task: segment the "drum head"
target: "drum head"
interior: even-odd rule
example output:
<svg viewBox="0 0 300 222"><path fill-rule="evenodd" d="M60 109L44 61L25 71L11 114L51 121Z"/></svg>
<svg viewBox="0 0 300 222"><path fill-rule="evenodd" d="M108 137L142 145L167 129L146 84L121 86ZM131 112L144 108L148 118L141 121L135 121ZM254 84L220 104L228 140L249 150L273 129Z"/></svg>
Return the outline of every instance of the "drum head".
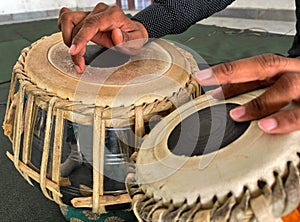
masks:
<svg viewBox="0 0 300 222"><path fill-rule="evenodd" d="M48 92L57 94L59 97L73 101L82 101L86 104L95 104L101 106L117 107L121 106L138 105L155 101L172 95L185 87L187 82L190 80L191 68L186 56L181 53L182 49L180 49L176 46L163 40L158 40L152 41L145 46L139 54L132 56L124 55L113 49L106 49L91 43L87 46L87 52L85 56L87 67L83 75L75 72L74 65L68 52L68 47L65 46L62 40L61 33L57 33L49 37L46 37L38 41L30 47L24 61L24 70L32 82Z"/></svg>
<svg viewBox="0 0 300 222"><path fill-rule="evenodd" d="M275 180L274 172L281 176L287 172L287 162L291 161L297 165L300 159L296 153L300 151L299 140L300 132L296 131L286 135L273 135L267 134L260 130L256 122L238 124L227 120L229 110L237 105L246 103L259 95L263 91L256 91L224 101L214 100L209 94L200 97L180 107L164 119L153 129L145 140L138 154L136 170L136 181L147 196L152 197L156 200L161 200L165 203L179 206L185 203L192 205L200 201L203 207L212 207L215 198L222 203L231 195L238 199L242 197L245 187L249 189L250 193L255 196L258 189L258 181L263 181L271 187ZM228 136L234 138L228 141Z"/></svg>

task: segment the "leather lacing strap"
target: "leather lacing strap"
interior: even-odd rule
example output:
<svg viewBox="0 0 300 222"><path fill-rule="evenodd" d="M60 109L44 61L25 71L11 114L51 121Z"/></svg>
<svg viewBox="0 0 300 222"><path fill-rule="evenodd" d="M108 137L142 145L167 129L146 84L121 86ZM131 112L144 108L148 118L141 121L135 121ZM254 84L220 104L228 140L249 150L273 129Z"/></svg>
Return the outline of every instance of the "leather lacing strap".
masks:
<svg viewBox="0 0 300 222"><path fill-rule="evenodd" d="M62 204L61 198L62 196L59 188L60 174L60 163L61 145L62 141L61 137L63 134L59 134L63 126L62 110L57 111L56 102L60 99L52 94L47 93L34 85L30 81L22 72L16 73L16 78L19 82L19 89L15 96L9 96L9 106L15 106L15 117L13 122L4 122L4 124L14 124L14 129L11 135L13 143L13 151L14 155L7 153L8 157L13 161L16 168L27 181L32 185L31 179L32 179L40 183L41 190L46 197L52 200L54 198L57 203ZM34 119L36 118L37 110L35 103L38 100L42 100L48 103L47 112L47 116L45 128L45 134L42 157L40 169L39 173L34 170L30 167L30 161L33 127L34 129ZM50 144L54 113L55 111L59 114L55 125L57 130L54 137L55 145L53 149L54 157L56 158L52 158L51 167L48 166L49 158ZM12 84L10 92L15 92L16 84ZM53 177L52 182L49 178L49 168L51 169L51 173ZM22 155L20 155L21 151L21 138L23 134ZM8 109L8 114L12 108ZM15 102L11 100L17 100ZM25 103L25 98L26 100L26 106Z"/></svg>
<svg viewBox="0 0 300 222"><path fill-rule="evenodd" d="M143 106L137 106L135 109L135 143L135 149L141 148L140 147L140 146L142 142L142 138L145 134L144 116L143 110Z"/></svg>
<svg viewBox="0 0 300 222"><path fill-rule="evenodd" d="M47 173L49 156L50 144L52 132L52 125L53 127L52 121L54 108L55 102L59 99L56 97L52 97L49 102L48 108L47 111L46 125L45 128L45 135L43 147L42 157L40 169L40 186L43 193L47 198L52 200L52 197L49 195L48 190L46 186Z"/></svg>
<svg viewBox="0 0 300 222"><path fill-rule="evenodd" d="M93 141L93 204L92 208L94 213L106 212L105 211L104 206L100 206L100 196L103 196L104 192L104 165L105 137L105 121L102 117L102 108L96 107L94 113L94 118Z"/></svg>

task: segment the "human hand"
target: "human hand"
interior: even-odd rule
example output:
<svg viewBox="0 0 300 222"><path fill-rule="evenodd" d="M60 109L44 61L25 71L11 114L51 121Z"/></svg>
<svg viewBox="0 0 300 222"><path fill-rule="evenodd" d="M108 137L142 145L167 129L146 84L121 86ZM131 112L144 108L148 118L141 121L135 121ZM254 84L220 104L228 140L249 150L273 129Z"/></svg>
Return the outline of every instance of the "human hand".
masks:
<svg viewBox="0 0 300 222"><path fill-rule="evenodd" d="M86 51L86 46L89 41L91 41L107 48L115 47L120 51L127 54L137 54L139 51L148 40L148 32L142 24L137 21L129 19L118 6L110 6L104 3L99 3L91 12L73 11L67 8L63 8L60 10L58 22L58 28L62 31L63 41L69 47L69 52L75 65L76 71L79 73L83 73L85 66L84 55Z"/></svg>
<svg viewBox="0 0 300 222"><path fill-rule="evenodd" d="M261 129L267 133L274 134L281 134L290 132L296 130L300 130L300 107L296 107L288 110L280 110L291 102L300 102L300 59L288 58L272 54L261 55L235 61L217 65L205 70L199 71L195 76L200 85L204 86L213 85L222 85L212 92L213 97L220 99L229 97L264 86L270 86L262 95L243 105L231 110L230 115L236 121L245 121L259 119L258 124Z"/></svg>

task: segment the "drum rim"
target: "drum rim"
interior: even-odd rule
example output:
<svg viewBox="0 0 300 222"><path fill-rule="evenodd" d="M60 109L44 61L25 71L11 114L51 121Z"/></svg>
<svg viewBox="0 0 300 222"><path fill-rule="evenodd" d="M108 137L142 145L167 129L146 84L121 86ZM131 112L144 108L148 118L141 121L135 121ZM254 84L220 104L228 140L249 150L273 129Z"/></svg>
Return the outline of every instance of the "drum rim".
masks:
<svg viewBox="0 0 300 222"><path fill-rule="evenodd" d="M153 81L137 84L133 84L125 87L123 86L109 85L96 85L92 83L85 82L81 82L78 85L78 80L66 75L53 66L48 61L48 52L52 46L62 41L62 37L60 31L50 36L45 37L32 44L24 54L24 67L25 75L30 78L30 81L51 93L54 93L64 99L68 99L72 101L84 101L89 104L96 104L97 106L108 107L117 107L135 105L135 106L142 105L145 103L149 103L169 97L185 88L191 77L190 75L191 70L186 59L179 50L165 40L159 39L156 40L166 51L170 53L171 58L174 63L168 71L159 78L158 78ZM51 75L40 75L40 73L51 73ZM170 80L171 81L162 82L163 78ZM126 90L127 93L122 93L122 90ZM118 94L118 100L114 99ZM151 89L146 92L147 88ZM126 97L122 95L126 94Z"/></svg>

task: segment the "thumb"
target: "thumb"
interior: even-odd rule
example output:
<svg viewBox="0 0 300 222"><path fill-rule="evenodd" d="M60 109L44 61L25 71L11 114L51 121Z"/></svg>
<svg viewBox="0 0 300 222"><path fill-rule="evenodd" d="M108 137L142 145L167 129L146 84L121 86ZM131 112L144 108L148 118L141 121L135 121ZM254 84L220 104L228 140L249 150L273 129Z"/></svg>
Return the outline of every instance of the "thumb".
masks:
<svg viewBox="0 0 300 222"><path fill-rule="evenodd" d="M130 32L124 32L120 29L114 29L112 32L112 38L111 36L114 45L118 50L122 52L130 55L134 55L138 53L145 43L146 43L147 39L143 39L138 31Z"/></svg>
<svg viewBox="0 0 300 222"><path fill-rule="evenodd" d="M127 33L122 32L122 30L118 28L114 29L112 31L112 36L111 36L113 44L115 45L113 46L121 45L127 41L128 41L128 37ZM127 36L127 39L124 39L124 36Z"/></svg>

